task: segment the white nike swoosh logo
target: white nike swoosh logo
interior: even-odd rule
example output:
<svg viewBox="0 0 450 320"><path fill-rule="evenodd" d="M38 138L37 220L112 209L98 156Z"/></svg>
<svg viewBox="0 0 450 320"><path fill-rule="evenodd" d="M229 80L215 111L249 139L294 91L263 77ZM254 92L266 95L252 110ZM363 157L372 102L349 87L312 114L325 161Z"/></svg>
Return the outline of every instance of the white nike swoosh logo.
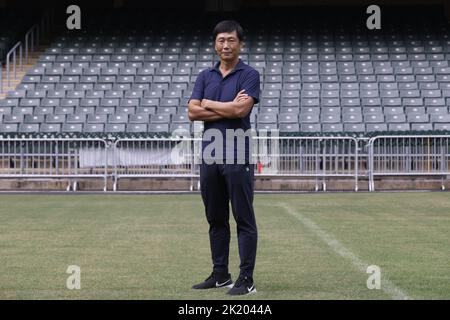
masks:
<svg viewBox="0 0 450 320"><path fill-rule="evenodd" d="M254 289L254 285L253 285L249 288L247 288L247 289L249 293Z"/></svg>
<svg viewBox="0 0 450 320"><path fill-rule="evenodd" d="M230 281L228 280L224 282L219 284L216 280L216 287L219 287L224 285Z"/></svg>

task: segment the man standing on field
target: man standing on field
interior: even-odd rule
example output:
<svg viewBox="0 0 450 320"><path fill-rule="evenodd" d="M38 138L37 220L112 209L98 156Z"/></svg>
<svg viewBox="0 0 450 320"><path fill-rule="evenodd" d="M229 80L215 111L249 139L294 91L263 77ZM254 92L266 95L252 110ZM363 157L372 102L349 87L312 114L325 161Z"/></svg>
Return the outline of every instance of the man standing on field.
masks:
<svg viewBox="0 0 450 320"><path fill-rule="evenodd" d="M193 286L194 289L205 289L223 287L229 287L229 295L241 295L256 293L253 277L257 247L257 229L253 207L254 183L254 164L250 162L250 139L248 135L236 143L236 136L243 132L251 132L250 115L253 105L259 102L260 86L260 77L257 71L238 58L243 44L243 29L236 21L226 20L217 24L213 32L216 52L220 60L214 67L203 70L198 76L188 106L189 119L205 121L202 145L202 161L200 168L201 193L209 226L209 234L213 266L212 274L203 282ZM229 206L230 200L234 217L237 224L237 231L240 261L240 273L234 286L228 268L229 246L230 240ZM206 156L208 146L214 142L220 145L210 157ZM211 132L220 133L220 141L211 138ZM227 133L231 131L237 134L230 139Z"/></svg>

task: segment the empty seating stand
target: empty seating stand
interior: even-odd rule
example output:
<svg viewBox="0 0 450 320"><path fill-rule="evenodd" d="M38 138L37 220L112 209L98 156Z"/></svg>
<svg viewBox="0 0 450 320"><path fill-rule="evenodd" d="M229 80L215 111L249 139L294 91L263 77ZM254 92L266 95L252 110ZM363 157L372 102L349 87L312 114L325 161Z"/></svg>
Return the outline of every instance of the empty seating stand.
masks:
<svg viewBox="0 0 450 320"><path fill-rule="evenodd" d="M260 72L261 82L261 99L249 116L255 129L275 129L285 132L327 133L334 134L345 132L370 133L375 131L448 130L450 126L450 26L438 13L429 15L402 15L402 19L386 16L382 30L373 33L356 17L337 16L328 19L306 14L300 20L296 14L288 18L283 14L270 16L272 22L269 27L260 17L252 16L242 20L247 33L241 58ZM195 130L187 115L187 105L198 73L217 62L210 34L216 19L201 19L194 21L180 15L177 19L155 15L150 19L147 15L112 12L96 16L94 21L87 21L80 32L61 31L37 62L27 73L15 91L8 92L6 99L0 101L1 132L41 132L128 133L168 132L178 129Z"/></svg>

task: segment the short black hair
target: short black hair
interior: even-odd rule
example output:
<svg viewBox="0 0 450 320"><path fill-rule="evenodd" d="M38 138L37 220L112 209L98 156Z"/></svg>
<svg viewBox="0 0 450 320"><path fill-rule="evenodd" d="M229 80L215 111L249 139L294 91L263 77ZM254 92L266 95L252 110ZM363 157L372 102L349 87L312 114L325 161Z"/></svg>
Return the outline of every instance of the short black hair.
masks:
<svg viewBox="0 0 450 320"><path fill-rule="evenodd" d="M217 36L219 33L230 32L236 31L239 41L243 41L244 39L244 33L243 29L239 23L234 20L225 20L220 22L219 22L215 27L213 31L213 40L215 41Z"/></svg>

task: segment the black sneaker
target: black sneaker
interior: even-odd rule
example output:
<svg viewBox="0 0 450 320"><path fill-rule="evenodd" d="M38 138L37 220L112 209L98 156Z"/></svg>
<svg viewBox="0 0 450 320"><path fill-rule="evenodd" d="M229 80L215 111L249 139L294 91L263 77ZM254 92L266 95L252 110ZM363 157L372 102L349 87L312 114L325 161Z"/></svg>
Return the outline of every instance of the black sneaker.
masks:
<svg viewBox="0 0 450 320"><path fill-rule="evenodd" d="M192 287L194 289L203 289L220 288L224 287L231 288L233 287L233 283L230 274L224 275L217 275L213 272L204 282L197 284Z"/></svg>
<svg viewBox="0 0 450 320"><path fill-rule="evenodd" d="M239 276L239 277L233 287L227 293L227 294L232 295L244 295L253 294L257 292L252 278Z"/></svg>

